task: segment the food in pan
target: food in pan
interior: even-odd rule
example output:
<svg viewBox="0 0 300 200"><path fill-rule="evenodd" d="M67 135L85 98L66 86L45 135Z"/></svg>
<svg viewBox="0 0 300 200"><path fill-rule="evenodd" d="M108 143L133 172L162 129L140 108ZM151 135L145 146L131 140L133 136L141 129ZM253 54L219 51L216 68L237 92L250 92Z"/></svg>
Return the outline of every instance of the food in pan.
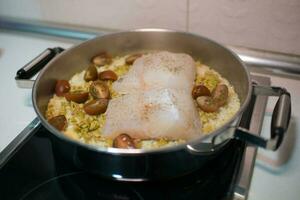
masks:
<svg viewBox="0 0 300 200"><path fill-rule="evenodd" d="M128 133L131 137L140 139L159 138L167 138L172 140L181 139L190 139L195 138L201 134L201 126L197 109L191 95L196 69L193 59L188 54L177 54L166 52L158 52L143 56L135 61L126 75L122 76L119 80L113 83L113 90L122 96L110 100L106 114L106 122L103 131L103 136L107 138L115 138L121 133Z"/></svg>
<svg viewBox="0 0 300 200"><path fill-rule="evenodd" d="M69 80L57 80L55 93L49 102L46 114L48 122L69 137L93 145L104 147L129 148L138 148L147 149L179 144L191 139L196 138L204 134L209 134L230 120L240 107L240 101L232 85L216 71L198 61L195 62L193 58L187 54L181 53L173 53L165 51L159 51L140 54L135 54L118 57L113 57L106 53L101 53L92 58L91 63L86 69L76 74Z"/></svg>

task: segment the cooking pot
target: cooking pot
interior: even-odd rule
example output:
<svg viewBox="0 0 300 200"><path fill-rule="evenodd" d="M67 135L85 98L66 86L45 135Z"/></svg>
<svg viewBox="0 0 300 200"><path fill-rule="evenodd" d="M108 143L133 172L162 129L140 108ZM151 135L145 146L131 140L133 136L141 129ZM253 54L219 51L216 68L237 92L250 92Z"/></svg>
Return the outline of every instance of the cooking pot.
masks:
<svg viewBox="0 0 300 200"><path fill-rule="evenodd" d="M222 149L227 145L231 139L237 139L256 146L272 150L276 150L280 145L288 126L291 113L291 104L290 95L284 88L276 87L267 87L253 84L250 79L249 72L241 60L235 54L225 47L207 38L189 33L158 29L143 29L109 34L92 39L64 51L60 48L48 49L24 67L17 72L16 80L20 85L29 84L25 80L43 68L34 82L32 93L33 106L43 126L53 134L58 142L54 148L60 149L61 154L68 160L72 162L78 167L103 176L119 180L138 181L162 179L179 176L200 168L206 162L215 156L222 153ZM217 71L233 85L240 99L241 107L232 119L210 134L179 145L151 150L106 148L95 147L69 138L50 125L45 118L45 113L49 99L53 97L56 80L61 79L69 80L74 74L83 70L89 65L91 58L104 50L114 56L119 56L139 52L145 52L154 50L164 50L175 52L187 53ZM246 129L238 127L239 120L249 103L251 95L279 96L278 100L273 112L269 140L253 134Z"/></svg>

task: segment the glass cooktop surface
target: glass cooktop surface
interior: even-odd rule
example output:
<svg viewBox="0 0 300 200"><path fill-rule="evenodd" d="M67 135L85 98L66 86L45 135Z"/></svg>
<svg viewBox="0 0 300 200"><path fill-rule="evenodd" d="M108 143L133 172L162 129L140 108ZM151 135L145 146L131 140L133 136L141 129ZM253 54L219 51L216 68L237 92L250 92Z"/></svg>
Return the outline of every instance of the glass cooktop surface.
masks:
<svg viewBox="0 0 300 200"><path fill-rule="evenodd" d="M9 199L49 199L63 200L70 199L74 200L81 199L114 199L118 200L141 199L197 199L201 198L206 199L227 199L231 194L231 187L234 183L236 174L243 156L244 144L241 142L233 140L228 144L221 155L210 161L202 168L190 174L180 177L168 180L138 183L136 182L120 182L106 179L97 175L82 171L63 159L55 149L53 142L55 139L44 127L40 126L37 131L15 154L0 170L0 192L2 200Z"/></svg>

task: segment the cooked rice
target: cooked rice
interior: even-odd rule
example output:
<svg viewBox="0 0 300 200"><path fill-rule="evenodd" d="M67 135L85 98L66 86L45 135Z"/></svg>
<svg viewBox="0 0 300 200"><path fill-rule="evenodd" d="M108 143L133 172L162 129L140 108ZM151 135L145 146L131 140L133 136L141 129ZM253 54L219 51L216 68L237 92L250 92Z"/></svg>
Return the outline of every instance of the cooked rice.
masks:
<svg viewBox="0 0 300 200"><path fill-rule="evenodd" d="M49 101L46 113L46 118L49 119L58 115L65 115L68 122L68 126L64 133L69 137L93 145L100 147L112 147L112 140L108 139L102 137L102 130L104 126L106 118L105 113L97 116L91 116L86 114L83 110L83 104L78 104L73 102L69 102L63 97L59 97L54 94L50 101ZM217 112L211 113L207 113L199 109L199 114L202 125L202 132L208 134L220 127L233 117L233 115L240 109L240 102L238 96L234 90L233 86L217 72L197 61L196 63L197 71L197 76L195 80L195 84L203 84L211 91L220 83L228 85L228 100L226 105L220 108ZM179 144L185 142L184 140L169 140L162 138L158 139L136 140L136 144L138 148L147 149L163 147ZM130 67L130 66L125 63L126 56L122 57L115 57L110 65L97 68L98 72L110 69L114 71L119 77L127 73ZM85 82L83 78L85 71L75 74L69 81L71 87L71 91L87 91L92 82ZM111 93L111 97L114 98L119 95L112 89L112 82L109 80L108 85Z"/></svg>

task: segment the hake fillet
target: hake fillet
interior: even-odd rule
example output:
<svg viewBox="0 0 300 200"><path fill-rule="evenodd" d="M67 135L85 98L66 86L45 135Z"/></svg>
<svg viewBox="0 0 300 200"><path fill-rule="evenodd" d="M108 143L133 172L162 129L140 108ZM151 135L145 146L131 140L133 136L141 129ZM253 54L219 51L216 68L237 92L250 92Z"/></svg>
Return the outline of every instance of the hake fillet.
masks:
<svg viewBox="0 0 300 200"><path fill-rule="evenodd" d="M144 91L156 89L170 88L177 89L185 89L190 91L193 86L193 82L196 74L196 70L195 63L192 57L186 54L178 53L172 53L164 51L163 52L159 52L145 55L137 59L127 74L114 83L113 88L117 93L125 94L137 91Z"/></svg>
<svg viewBox="0 0 300 200"><path fill-rule="evenodd" d="M189 139L197 137L201 134L201 126L199 116L196 107L192 98L191 93L196 73L196 69L194 61L188 54L177 54L164 51L145 55L136 60L128 73L113 84L114 90L124 95L111 100L106 111L106 121L103 132L104 136L108 138L113 138L122 133L128 133L132 138L147 139L159 138L176 139Z"/></svg>
<svg viewBox="0 0 300 200"><path fill-rule="evenodd" d="M103 135L108 138L114 138L121 133L128 133L132 138L147 139L156 138L179 139L190 139L199 136L201 127L197 111L195 108L194 102L189 92L182 89L163 89L159 90L152 90L145 92L138 92L125 95L110 101L107 111L107 120L104 129Z"/></svg>

